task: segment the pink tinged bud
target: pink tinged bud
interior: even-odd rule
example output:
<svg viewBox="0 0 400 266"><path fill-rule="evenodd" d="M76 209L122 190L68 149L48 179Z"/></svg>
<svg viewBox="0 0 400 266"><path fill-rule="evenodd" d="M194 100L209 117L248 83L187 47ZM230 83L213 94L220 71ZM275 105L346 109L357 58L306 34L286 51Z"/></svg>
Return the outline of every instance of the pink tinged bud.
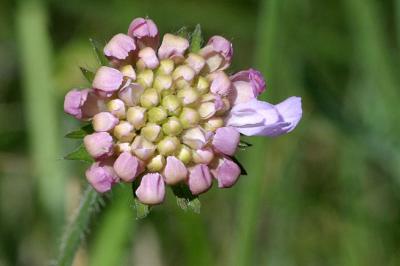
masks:
<svg viewBox="0 0 400 266"><path fill-rule="evenodd" d="M241 71L230 77L233 84L233 90L230 96L232 104L236 104L243 103L258 97L266 88L265 80L260 72L253 69L248 69L250 70Z"/></svg>
<svg viewBox="0 0 400 266"><path fill-rule="evenodd" d="M145 67L147 68L154 69L158 67L159 63L159 61L155 52L151 47L147 47L140 50L140 51L138 55L140 59L144 64Z"/></svg>
<svg viewBox="0 0 400 266"><path fill-rule="evenodd" d="M119 70L109 67L103 66L98 69L92 84L93 88L102 92L107 96L111 96L114 92L118 90L122 84L123 80L123 75Z"/></svg>
<svg viewBox="0 0 400 266"><path fill-rule="evenodd" d="M138 188L135 193L138 198L140 202L150 205L154 205L159 204L163 202L165 197L165 185L163 180L160 174L156 173L151 173L143 176L140 184Z"/></svg>
<svg viewBox="0 0 400 266"><path fill-rule="evenodd" d="M240 135L238 131L232 127L223 127L217 129L215 134L213 138L212 144L217 151L230 156L234 155L235 152L238 144L240 140Z"/></svg>
<svg viewBox="0 0 400 266"><path fill-rule="evenodd" d="M119 60L123 60L127 58L131 52L133 52L136 48L135 42L134 41L130 36L123 34L117 34L108 42L104 48L104 54L108 57L114 58Z"/></svg>
<svg viewBox="0 0 400 266"><path fill-rule="evenodd" d="M139 104L140 98L140 97L144 91L144 89L140 84L136 83L132 83L122 88L118 93L118 97L128 106L135 106Z"/></svg>
<svg viewBox="0 0 400 266"><path fill-rule="evenodd" d="M254 135L275 137L292 131L296 127L302 116L301 97L290 97L284 101L274 106L274 105L254 99L247 102L235 105L231 110L226 120L226 125L234 127L241 133L248 136L252 136Z"/></svg>
<svg viewBox="0 0 400 266"><path fill-rule="evenodd" d="M119 99L114 99L110 101L107 104L108 111L115 116L121 119L125 118L126 114L126 112L125 105L123 101Z"/></svg>
<svg viewBox="0 0 400 266"><path fill-rule="evenodd" d="M118 177L111 166L105 164L101 162L96 162L91 165L87 170L85 174L88 181L93 187L94 189L100 193L102 193L106 192L110 190L113 184L117 183L119 181Z"/></svg>
<svg viewBox="0 0 400 266"><path fill-rule="evenodd" d="M222 158L221 160L220 158L217 168L214 170L212 170L213 175L218 181L218 187L221 188L228 188L233 186L237 181L241 173L240 167L235 163L231 160L227 158Z"/></svg>
<svg viewBox="0 0 400 266"><path fill-rule="evenodd" d="M181 138L182 142L187 145L193 149L200 149L204 147L210 140L213 134L210 132L205 131L203 128L199 127L194 127L196 128L191 128L184 131Z"/></svg>
<svg viewBox="0 0 400 266"><path fill-rule="evenodd" d="M74 117L78 119L84 120L92 117L103 109L104 109L104 101L97 96L92 90L88 89L81 90L73 89L66 94L64 102L64 111Z"/></svg>
<svg viewBox="0 0 400 266"><path fill-rule="evenodd" d="M106 132L98 132L85 136L84 139L84 144L87 151L93 158L98 159L105 158L111 156L113 153L113 140L110 134Z"/></svg>
<svg viewBox="0 0 400 266"><path fill-rule="evenodd" d="M233 54L233 50L232 43L220 36L214 36L210 38L206 46L200 50L199 54L206 59L206 63L208 67L210 72L213 72L217 70L223 70L229 67L232 59Z"/></svg>
<svg viewBox="0 0 400 266"><path fill-rule="evenodd" d="M140 48L149 47L156 49L158 46L159 41L159 37L158 30L156 25L151 19L137 18L131 22L131 23L128 30L128 35L135 39L137 43Z"/></svg>
<svg viewBox="0 0 400 266"><path fill-rule="evenodd" d="M206 165L202 164L197 164L197 165L191 168L189 168L189 177L188 182L189 188L193 195L198 195L205 192L210 189L210 188L212 184L212 180L211 175L209 169Z"/></svg>
<svg viewBox="0 0 400 266"><path fill-rule="evenodd" d="M180 182L186 180L188 173L188 172L184 164L180 160L173 156L168 156L167 158L167 162L163 173L165 182L170 185L172 185Z"/></svg>
<svg viewBox="0 0 400 266"><path fill-rule="evenodd" d="M230 93L232 89L232 85L230 80L228 76L223 71L219 71L209 75L212 80L211 87L210 85L210 90L211 92L222 96L226 96Z"/></svg>
<svg viewBox="0 0 400 266"><path fill-rule="evenodd" d="M162 43L158 51L158 55L160 59L165 59L169 58L175 60L173 61L178 62L183 61L185 52L188 48L189 47L189 43L187 39L174 35L168 33L164 35Z"/></svg>
<svg viewBox="0 0 400 266"><path fill-rule="evenodd" d="M122 152L116 160L114 164L114 169L117 174L123 181L128 182L132 182L139 173L139 160L128 152Z"/></svg>
<svg viewBox="0 0 400 266"><path fill-rule="evenodd" d="M94 130L98 132L109 131L111 130L118 124L119 120L115 116L108 112L103 112L99 113L94 116L92 121Z"/></svg>
<svg viewBox="0 0 400 266"><path fill-rule="evenodd" d="M195 72L198 75L205 65L205 59L199 55L198 54L190 53L185 61L187 65L191 67Z"/></svg>
<svg viewBox="0 0 400 266"><path fill-rule="evenodd" d="M154 144L148 141L143 137L139 135L140 136L136 136L131 146L133 152L136 156L142 160L146 160L150 159L153 155L155 151L156 147Z"/></svg>
<svg viewBox="0 0 400 266"><path fill-rule="evenodd" d="M204 164L208 165L213 159L214 157L214 153L212 149L208 147L203 149L195 150L193 151L192 158L193 162L199 164Z"/></svg>
<svg viewBox="0 0 400 266"><path fill-rule="evenodd" d="M136 78L136 74L135 70L132 65L128 65L130 64L126 65L125 65L119 68L119 71L124 75L122 76L127 77L131 79L131 80L135 80Z"/></svg>

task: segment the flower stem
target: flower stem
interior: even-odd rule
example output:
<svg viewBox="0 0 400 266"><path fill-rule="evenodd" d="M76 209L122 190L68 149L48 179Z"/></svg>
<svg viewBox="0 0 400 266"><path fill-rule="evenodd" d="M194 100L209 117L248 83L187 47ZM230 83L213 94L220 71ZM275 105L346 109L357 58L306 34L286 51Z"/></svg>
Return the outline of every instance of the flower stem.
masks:
<svg viewBox="0 0 400 266"><path fill-rule="evenodd" d="M98 210L99 204L101 197L92 187L88 186L84 193L79 206L73 219L64 234L61 242L59 255L57 259L56 266L68 266L72 264L75 254L82 240L90 222L90 219L94 213Z"/></svg>

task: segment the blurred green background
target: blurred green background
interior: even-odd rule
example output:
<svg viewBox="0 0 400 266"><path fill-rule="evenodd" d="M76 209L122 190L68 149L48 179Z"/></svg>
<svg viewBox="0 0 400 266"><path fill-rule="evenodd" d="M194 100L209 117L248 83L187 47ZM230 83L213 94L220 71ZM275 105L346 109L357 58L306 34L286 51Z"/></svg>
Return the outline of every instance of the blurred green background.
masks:
<svg viewBox="0 0 400 266"><path fill-rule="evenodd" d="M147 15L157 23L161 32L174 32L182 26L194 27L197 22L201 24L206 38L216 34L222 35L233 41L235 54L231 72L251 67L261 70L267 79L268 88L263 98L274 104L294 94L303 97L304 115L297 129L288 135L273 139L252 138L253 147L239 154L250 175L241 178L234 188L227 190L214 189L202 196L202 214L198 215L180 210L171 194L165 204L155 208L146 219L136 221L130 187L119 186L107 197L94 218L74 261L74 265L112 266L117 265L270 265L275 266L308 265L400 265L400 125L399 90L400 0L222 0L170 0L135 1L123 0L58 1L0 0L0 266L17 265L47 265L56 257L65 223L72 215L86 184L84 174L85 164L61 160L63 156L78 145L77 141L63 139L63 134L79 126L77 122L63 113L63 97L70 88L87 86L78 66L93 68L95 64L88 37L104 42L119 32L125 32L132 18Z"/></svg>

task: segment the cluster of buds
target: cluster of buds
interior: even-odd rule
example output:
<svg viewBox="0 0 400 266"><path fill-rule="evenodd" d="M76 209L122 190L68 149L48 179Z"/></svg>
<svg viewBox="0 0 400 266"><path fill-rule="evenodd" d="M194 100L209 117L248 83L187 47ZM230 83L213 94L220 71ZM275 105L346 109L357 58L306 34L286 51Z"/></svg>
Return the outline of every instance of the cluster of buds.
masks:
<svg viewBox="0 0 400 266"><path fill-rule="evenodd" d="M240 140L240 134L248 135L276 136L289 132L295 128L302 115L301 100L297 97L291 97L279 104L275 105L257 100L257 96L265 90L265 82L260 72L252 69L242 71L230 76L224 70L230 66L233 54L232 43L220 36L213 36L199 51L189 51L190 44L186 38L167 33L163 37L160 46L158 29L151 19L137 18L132 21L127 34L116 34L104 48L104 54L109 60L109 65L100 67L96 72L90 89L73 89L65 95L64 111L80 120L91 120L95 132L84 137L85 148L95 161L86 172L87 179L96 190L102 193L110 190L113 185L119 182L140 182L135 193L141 203L152 205L163 202L165 195L165 186L186 183L193 195L198 195L210 189L215 178L219 188L228 188L235 184L241 173L241 169L232 159Z"/></svg>

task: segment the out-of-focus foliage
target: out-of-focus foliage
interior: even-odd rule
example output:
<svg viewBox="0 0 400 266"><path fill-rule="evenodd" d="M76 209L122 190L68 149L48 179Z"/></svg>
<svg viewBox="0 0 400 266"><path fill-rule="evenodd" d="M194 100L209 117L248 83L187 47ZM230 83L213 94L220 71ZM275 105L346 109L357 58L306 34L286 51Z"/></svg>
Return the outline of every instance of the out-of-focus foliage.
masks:
<svg viewBox="0 0 400 266"><path fill-rule="evenodd" d="M125 31L134 17L147 15L155 20L162 32L173 32L184 26L192 29L199 23L206 38L218 33L233 41L235 54L232 72L252 66L261 70L266 78L268 88L263 98L274 103L294 94L303 97L304 115L299 127L291 134L275 139L251 139L252 146L239 154L248 172L232 189L221 191L216 188L202 197L202 213L182 212L171 193L165 205L155 208L145 220L135 221L130 187L119 186L106 198L101 211L93 220L89 231L75 258L74 265L342 265L400 265L400 229L400 123L399 94L400 0L267 0L139 1L133 0L97 1L23 1L1 0L0 7L0 265L45 265L55 257L66 217L71 217L85 186L84 163L64 161L63 156L78 146L76 140L63 138L64 134L79 126L62 112L63 96L69 88L90 86L78 67L93 70L98 62L92 53L89 37L105 43L114 34Z"/></svg>

